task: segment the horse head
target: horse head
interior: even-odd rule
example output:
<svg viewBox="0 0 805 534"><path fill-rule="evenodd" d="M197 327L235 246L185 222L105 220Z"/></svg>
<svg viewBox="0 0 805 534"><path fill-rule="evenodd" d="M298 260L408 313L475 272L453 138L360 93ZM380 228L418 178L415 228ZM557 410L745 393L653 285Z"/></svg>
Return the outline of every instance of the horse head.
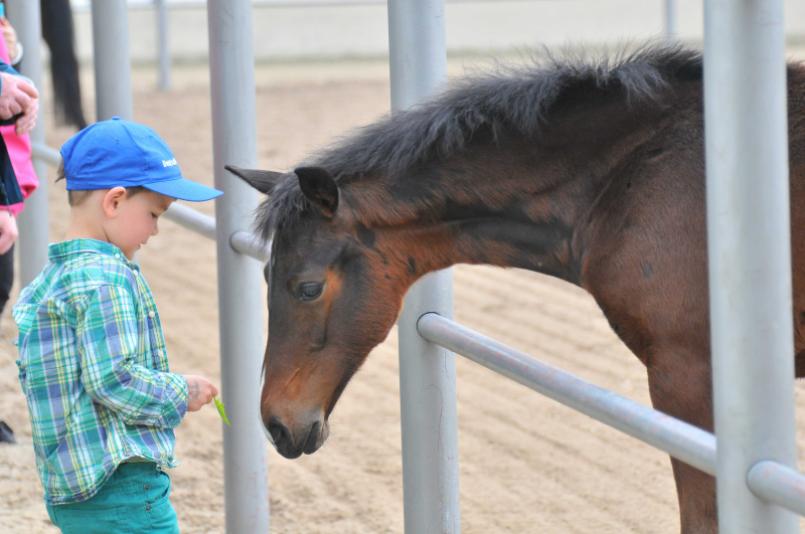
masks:
<svg viewBox="0 0 805 534"><path fill-rule="evenodd" d="M271 256L264 273L268 288L269 332L263 365L264 377L260 404L262 420L278 452L289 459L317 451L329 434L328 417L349 380L364 361L372 348L384 340L396 319L407 284L399 284L407 278L404 265L391 261L375 249L371 234L357 224L335 180L326 170L318 167L303 167L289 173L242 169L228 166L229 170L268 196L259 224L265 238L271 238Z"/></svg>

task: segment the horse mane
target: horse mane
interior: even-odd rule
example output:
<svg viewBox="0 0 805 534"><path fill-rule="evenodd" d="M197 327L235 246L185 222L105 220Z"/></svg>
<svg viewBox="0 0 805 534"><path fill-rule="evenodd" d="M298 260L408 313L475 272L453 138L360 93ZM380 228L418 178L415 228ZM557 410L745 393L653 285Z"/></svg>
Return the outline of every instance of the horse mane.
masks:
<svg viewBox="0 0 805 534"><path fill-rule="evenodd" d="M561 97L563 105L573 105L572 98L589 100L591 91L609 92L618 91L627 106L648 101L659 101L661 94L675 82L702 79L702 58L699 52L676 45L649 44L630 52L620 52L608 58L589 60L582 54L558 58L549 54L543 61L524 67L499 68L497 72L459 80L441 95L406 110L393 114L360 129L305 161L304 165L322 166L342 183L371 173L398 177L417 165L435 158L446 158L464 150L475 134L483 129L490 131L496 140L499 132L512 131L536 139L551 125L551 112ZM295 180L284 180L260 209L256 226L266 235L279 224L288 224L306 210L307 204Z"/></svg>

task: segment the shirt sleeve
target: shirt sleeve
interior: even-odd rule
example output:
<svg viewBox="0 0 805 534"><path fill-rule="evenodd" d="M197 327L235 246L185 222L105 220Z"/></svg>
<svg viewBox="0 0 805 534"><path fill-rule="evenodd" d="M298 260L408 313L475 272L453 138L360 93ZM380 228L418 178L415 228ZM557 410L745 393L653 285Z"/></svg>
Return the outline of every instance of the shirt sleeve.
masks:
<svg viewBox="0 0 805 534"><path fill-rule="evenodd" d="M140 335L136 315L136 305L134 297L126 288L109 285L104 285L95 290L79 318L76 331L81 361L81 381L88 394L97 402L119 413L127 424L169 428L177 427L187 410L188 387L185 379L177 374L152 369L136 363L137 348Z"/></svg>

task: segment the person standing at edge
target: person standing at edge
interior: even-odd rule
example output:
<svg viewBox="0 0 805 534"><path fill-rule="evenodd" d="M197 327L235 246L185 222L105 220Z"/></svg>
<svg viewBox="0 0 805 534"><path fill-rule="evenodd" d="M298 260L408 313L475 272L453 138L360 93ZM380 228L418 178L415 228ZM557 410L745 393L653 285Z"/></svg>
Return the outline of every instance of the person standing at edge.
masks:
<svg viewBox="0 0 805 534"><path fill-rule="evenodd" d="M49 262L37 278L24 288L12 312L19 329L19 379L28 404L36 462L50 519L66 534L114 533L119 532L177 533L179 529L176 514L170 502L170 479L164 469L175 466L173 430L188 411L197 411L217 395L217 387L201 376L176 374L169 370L164 334L152 293L138 265L131 261L136 251L158 232L157 221L174 200L207 201L223 193L184 178L170 149L154 131L143 125L115 118L88 126L69 139L60 149L71 211L66 240L49 246Z"/></svg>

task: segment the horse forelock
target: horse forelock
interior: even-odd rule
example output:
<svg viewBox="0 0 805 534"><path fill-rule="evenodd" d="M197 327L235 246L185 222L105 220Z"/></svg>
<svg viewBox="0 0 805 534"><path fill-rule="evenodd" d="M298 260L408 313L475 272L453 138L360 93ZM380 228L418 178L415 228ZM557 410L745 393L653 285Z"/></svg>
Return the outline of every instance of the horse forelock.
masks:
<svg viewBox="0 0 805 534"><path fill-rule="evenodd" d="M266 243L276 231L291 227L297 224L305 213L309 211L311 207L309 202L304 196L295 180L288 179L278 184L267 198L258 207L255 220L255 230Z"/></svg>

